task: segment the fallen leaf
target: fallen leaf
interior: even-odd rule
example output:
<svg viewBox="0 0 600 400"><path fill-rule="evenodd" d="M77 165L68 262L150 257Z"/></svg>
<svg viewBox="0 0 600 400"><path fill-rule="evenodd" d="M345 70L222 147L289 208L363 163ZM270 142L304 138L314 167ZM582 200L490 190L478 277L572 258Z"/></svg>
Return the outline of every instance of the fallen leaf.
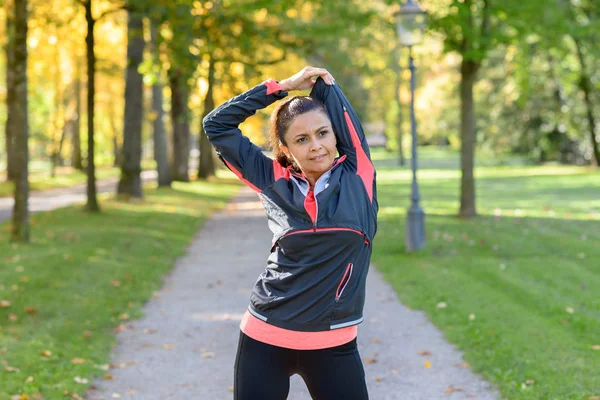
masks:
<svg viewBox="0 0 600 400"><path fill-rule="evenodd" d="M74 379L75 382L78 383L83 384L87 384L89 382L88 379L79 377L80 376L76 376Z"/></svg>
<svg viewBox="0 0 600 400"><path fill-rule="evenodd" d="M50 357L52 354L51 352L47 350L43 350L41 353L42 356L46 357Z"/></svg>
<svg viewBox="0 0 600 400"><path fill-rule="evenodd" d="M468 368L470 367L469 363L465 362L464 362L460 364L456 364L457 367L462 368Z"/></svg>
<svg viewBox="0 0 600 400"><path fill-rule="evenodd" d="M0 308L6 308L10 307L12 303L10 301L6 300L0 300Z"/></svg>
<svg viewBox="0 0 600 400"><path fill-rule="evenodd" d="M234 390L233 386L229 386L228 388L227 386L227 390L230 392L233 392Z"/></svg>
<svg viewBox="0 0 600 400"><path fill-rule="evenodd" d="M174 344L164 344L163 343L162 348L166 350L170 350L176 348L176 345Z"/></svg>
<svg viewBox="0 0 600 400"><path fill-rule="evenodd" d="M157 329L147 328L143 330L143 333L146 334L153 334L157 332L157 330L155 330Z"/></svg>
<svg viewBox="0 0 600 400"><path fill-rule="evenodd" d="M37 312L37 309L34 307L27 307L23 310L27 313L28 313L32 314Z"/></svg>
<svg viewBox="0 0 600 400"><path fill-rule="evenodd" d="M424 350L420 350L419 353L419 355L424 356L430 356L432 353L430 351Z"/></svg>
<svg viewBox="0 0 600 400"><path fill-rule="evenodd" d="M371 341L373 343L377 343L377 344L381 343L380 339L376 338L372 338Z"/></svg>
<svg viewBox="0 0 600 400"><path fill-rule="evenodd" d="M118 318L121 320L126 320L130 318L129 314L125 313L121 313L123 314L120 314Z"/></svg>
<svg viewBox="0 0 600 400"><path fill-rule="evenodd" d="M426 360L425 359L424 364L425 368L430 368L432 367L432 363L430 361Z"/></svg>
<svg viewBox="0 0 600 400"><path fill-rule="evenodd" d="M592 345L591 348L593 350L600 350L600 345Z"/></svg>
<svg viewBox="0 0 600 400"><path fill-rule="evenodd" d="M112 398L121 398L121 395L117 393L113 393L112 396Z"/></svg>
<svg viewBox="0 0 600 400"><path fill-rule="evenodd" d="M29 276L22 276L18 279L22 282L29 282Z"/></svg>
<svg viewBox="0 0 600 400"><path fill-rule="evenodd" d="M9 366L5 366L5 370L8 372L18 372L21 371L17 368Z"/></svg>
<svg viewBox="0 0 600 400"><path fill-rule="evenodd" d="M444 393L449 394L450 394L454 392L462 391L465 390L461 387L455 387L451 385L451 386L444 390Z"/></svg>
<svg viewBox="0 0 600 400"><path fill-rule="evenodd" d="M468 318L472 321L476 319L476 318L475 314L471 313Z"/></svg>
<svg viewBox="0 0 600 400"><path fill-rule="evenodd" d="M205 352L201 354L201 356L203 359L210 358L215 358L215 353L211 352Z"/></svg>
<svg viewBox="0 0 600 400"><path fill-rule="evenodd" d="M14 314L9 314L8 319L9 321L14 322L18 320L18 316Z"/></svg>
<svg viewBox="0 0 600 400"><path fill-rule="evenodd" d="M393 374L398 374L398 370L394 369L391 371Z"/></svg>
<svg viewBox="0 0 600 400"><path fill-rule="evenodd" d="M447 303L443 302L441 302L437 304L437 308L442 309L440 308L445 308L447 307Z"/></svg>
<svg viewBox="0 0 600 400"><path fill-rule="evenodd" d="M568 307L564 310L569 313L572 314L574 313L574 309L572 307Z"/></svg>
<svg viewBox="0 0 600 400"><path fill-rule="evenodd" d="M34 377L32 376L30 376L26 378L25 383L30 383L34 381Z"/></svg>
<svg viewBox="0 0 600 400"><path fill-rule="evenodd" d="M70 361L74 364L81 364L85 363L85 359L81 358L74 358Z"/></svg>
<svg viewBox="0 0 600 400"><path fill-rule="evenodd" d="M366 358L363 360L365 364L372 364L377 362L378 361L374 358Z"/></svg>
<svg viewBox="0 0 600 400"><path fill-rule="evenodd" d="M89 331L84 331L83 336L85 337L83 338L89 339L91 336L91 332Z"/></svg>
<svg viewBox="0 0 600 400"><path fill-rule="evenodd" d="M382 380L382 378L378 376L374 379L378 382L381 382Z"/></svg>
<svg viewBox="0 0 600 400"><path fill-rule="evenodd" d="M114 376L113 375L109 373L110 374L105 374L104 377L105 380L113 380L114 378Z"/></svg>
<svg viewBox="0 0 600 400"><path fill-rule="evenodd" d="M134 390L129 390L125 393L126 395L131 397L131 396L135 395L136 391Z"/></svg>
<svg viewBox="0 0 600 400"><path fill-rule="evenodd" d="M526 384L529 385L531 385L535 383L535 380L529 379L530 380L526 380Z"/></svg>
<svg viewBox="0 0 600 400"><path fill-rule="evenodd" d="M121 282L120 281L115 279L111 279L110 282L111 285L115 287L117 287L121 286Z"/></svg>

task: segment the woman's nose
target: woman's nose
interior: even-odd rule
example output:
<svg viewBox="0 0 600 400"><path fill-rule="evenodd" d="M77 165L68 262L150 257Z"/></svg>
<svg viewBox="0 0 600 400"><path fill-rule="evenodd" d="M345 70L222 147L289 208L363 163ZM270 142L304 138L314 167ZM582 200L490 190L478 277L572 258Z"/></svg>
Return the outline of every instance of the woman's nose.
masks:
<svg viewBox="0 0 600 400"><path fill-rule="evenodd" d="M320 149L321 145L320 141L315 138L312 138L310 144L310 150L312 151L316 151Z"/></svg>

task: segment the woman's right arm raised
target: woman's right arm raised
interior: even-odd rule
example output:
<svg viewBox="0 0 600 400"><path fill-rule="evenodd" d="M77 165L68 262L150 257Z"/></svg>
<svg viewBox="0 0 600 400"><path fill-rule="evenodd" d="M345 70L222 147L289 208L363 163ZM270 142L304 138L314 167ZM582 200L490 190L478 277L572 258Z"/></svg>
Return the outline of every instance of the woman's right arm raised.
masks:
<svg viewBox="0 0 600 400"><path fill-rule="evenodd" d="M276 81L270 79L261 84L229 100L212 111L203 120L203 128L209 140L227 167L254 190L260 192L272 183L274 178L274 171L273 160L263 154L262 150L241 133L239 125L258 110L266 107L278 100L284 98L287 94Z"/></svg>

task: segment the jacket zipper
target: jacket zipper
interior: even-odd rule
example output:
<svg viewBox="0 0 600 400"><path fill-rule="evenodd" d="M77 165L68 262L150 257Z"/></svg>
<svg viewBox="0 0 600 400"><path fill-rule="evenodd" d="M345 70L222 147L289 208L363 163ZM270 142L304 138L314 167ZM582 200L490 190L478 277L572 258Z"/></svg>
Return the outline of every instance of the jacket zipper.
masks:
<svg viewBox="0 0 600 400"><path fill-rule="evenodd" d="M313 232L316 232L317 230L318 207L318 203L316 199L316 195L314 194L314 190L310 191L310 184L303 176L296 174L293 175L303 180L307 183L309 187L309 191L307 194L308 197L308 193L312 193L313 198L316 208L315 219L313 222ZM343 161L345 160L346 156L346 155L341 156L337 161L327 172L331 171ZM316 182L315 185L316 187Z"/></svg>
<svg viewBox="0 0 600 400"><path fill-rule="evenodd" d="M370 246L370 242L369 240L364 233L358 230L350 228L318 228L318 230L315 226L314 229L310 229L298 230L290 232L285 234L278 239L280 239L284 237L296 234L313 232L336 231L347 231L354 232L364 237L366 246Z"/></svg>
<svg viewBox="0 0 600 400"><path fill-rule="evenodd" d="M349 282L352 275L353 269L353 264L349 263L341 280L336 291L335 302L339 302L339 300L343 292L347 286Z"/></svg>

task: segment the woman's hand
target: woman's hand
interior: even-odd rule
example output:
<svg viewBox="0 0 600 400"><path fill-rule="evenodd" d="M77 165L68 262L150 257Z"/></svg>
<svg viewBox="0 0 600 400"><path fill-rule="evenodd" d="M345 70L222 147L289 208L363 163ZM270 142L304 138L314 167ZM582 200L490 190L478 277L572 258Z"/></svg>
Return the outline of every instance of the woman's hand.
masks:
<svg viewBox="0 0 600 400"><path fill-rule="evenodd" d="M279 82L280 87L285 91L298 90L304 90L312 88L316 82L312 81L314 77L322 77L325 83L329 85L333 85L335 81L330 73L325 69L307 66L294 75Z"/></svg>

